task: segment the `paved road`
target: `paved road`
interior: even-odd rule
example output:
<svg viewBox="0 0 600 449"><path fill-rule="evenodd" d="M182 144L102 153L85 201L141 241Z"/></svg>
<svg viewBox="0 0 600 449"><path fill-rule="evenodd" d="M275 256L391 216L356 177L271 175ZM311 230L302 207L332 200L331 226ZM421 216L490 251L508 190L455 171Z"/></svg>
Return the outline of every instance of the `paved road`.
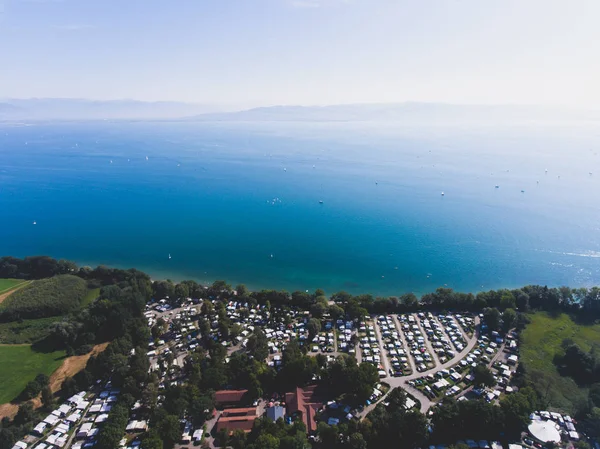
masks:
<svg viewBox="0 0 600 449"><path fill-rule="evenodd" d="M491 369L494 363L500 358L503 358L507 355L504 353L504 349L506 341L506 339L498 349L498 351L494 356L487 366ZM456 394L456 398L458 398L467 394L471 391L473 390L473 386L470 386L464 390L457 395Z"/></svg>
<svg viewBox="0 0 600 449"><path fill-rule="evenodd" d="M425 345L429 353L432 357L433 365L434 363L434 368L441 365L440 361L436 352L435 352L430 340L429 336L428 336L424 327L422 324L422 320L417 316L414 316L417 322L421 333L424 339Z"/></svg>
<svg viewBox="0 0 600 449"><path fill-rule="evenodd" d="M469 341L469 336L465 331L463 327L453 315L452 319L458 327L459 330L463 336L465 340L465 341ZM476 329L480 319L479 321L479 316L475 316ZM474 336L477 335L477 329L474 333Z"/></svg>
<svg viewBox="0 0 600 449"><path fill-rule="evenodd" d="M448 327L443 324L436 316L435 320L440 324L443 331L442 331L452 349L452 351L456 351L456 348L453 343L448 332ZM469 337L464 332L459 324L453 318L453 322L458 325L459 329L460 332L463 338L465 343L469 341Z"/></svg>
<svg viewBox="0 0 600 449"><path fill-rule="evenodd" d="M374 324L375 334L378 341L378 346L380 350L380 354L381 364L383 365L386 375L385 377L388 378L389 376L389 371L390 367L385 348L383 346L383 341L380 330L380 324L379 320L375 319Z"/></svg>
<svg viewBox="0 0 600 449"><path fill-rule="evenodd" d="M408 376L386 379L386 383L390 384L390 389L388 392L397 387L402 387L421 402L421 412L426 413L429 408L433 405L432 401L418 390L407 384L408 381L424 377L430 374L433 374L442 369L449 369L458 363L469 354L478 342L477 331L476 331L471 339L467 339L468 343L466 347L454 358L445 363L421 373L415 372ZM365 409L358 415L362 418L375 408L376 404L372 404L364 408ZM475 323L477 327L479 324L479 317L475 317ZM381 399L383 400L385 396Z"/></svg>
<svg viewBox="0 0 600 449"><path fill-rule="evenodd" d="M397 317L397 315L393 315L393 321L394 321L400 337L403 345L403 347L411 369L411 374L417 372L415 362L413 357L411 353L401 324Z"/></svg>
<svg viewBox="0 0 600 449"><path fill-rule="evenodd" d="M503 343L497 348L497 352L488 364L488 368L491 368L494 363L500 358L501 358L505 359L506 355L504 352L505 345L506 343L506 339L504 339Z"/></svg>

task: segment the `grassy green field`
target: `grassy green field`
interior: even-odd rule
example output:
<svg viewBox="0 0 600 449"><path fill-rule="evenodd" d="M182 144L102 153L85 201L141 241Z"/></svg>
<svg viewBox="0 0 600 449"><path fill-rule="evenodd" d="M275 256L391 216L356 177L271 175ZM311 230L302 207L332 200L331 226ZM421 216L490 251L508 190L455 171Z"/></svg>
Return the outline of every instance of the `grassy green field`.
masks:
<svg viewBox="0 0 600 449"><path fill-rule="evenodd" d="M81 307L86 307L90 304L95 300L97 299L100 293L100 288L95 288L97 289L89 289L88 292L81 302Z"/></svg>
<svg viewBox="0 0 600 449"><path fill-rule="evenodd" d="M59 367L65 354L64 350L48 353L40 353L32 351L31 346L27 345L14 345L0 346L0 404L9 402L19 395L29 381L33 380L37 374L42 373L49 375Z"/></svg>
<svg viewBox="0 0 600 449"><path fill-rule="evenodd" d="M6 293L7 292L13 289L19 285L24 283L28 281L17 279L0 279L0 294Z"/></svg>
<svg viewBox="0 0 600 449"><path fill-rule="evenodd" d="M520 357L529 378L548 403L549 407L572 413L587 400L587 389L578 387L572 379L560 376L553 362L555 355L563 355L562 343L564 339L571 339L585 351L589 351L594 346L600 347L600 325L585 326L577 324L568 316L564 314L555 317L543 312L530 315L531 322L521 334Z"/></svg>

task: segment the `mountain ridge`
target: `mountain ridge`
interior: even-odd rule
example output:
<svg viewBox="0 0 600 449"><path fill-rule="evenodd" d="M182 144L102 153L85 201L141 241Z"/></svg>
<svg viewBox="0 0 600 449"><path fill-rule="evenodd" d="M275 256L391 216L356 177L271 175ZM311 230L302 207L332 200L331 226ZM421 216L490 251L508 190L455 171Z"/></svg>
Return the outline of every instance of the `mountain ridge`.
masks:
<svg viewBox="0 0 600 449"><path fill-rule="evenodd" d="M520 123L527 122L600 121L600 111L554 106L522 105L487 105L422 102L337 104L319 106L285 105L262 106L243 110L226 110L218 106L170 101L147 102L135 100L96 100L61 98L33 98L29 99L0 99L0 120L91 120L114 119L141 119L174 120L192 122L295 122L396 122L409 125L432 124Z"/></svg>
<svg viewBox="0 0 600 449"><path fill-rule="evenodd" d="M224 109L209 105L169 101L147 102L127 99L119 100L94 100L71 98L31 98L27 99L0 99L0 115L0 119L11 120L31 119L35 120L72 119L92 120L111 119L166 119L183 117L211 112L223 111Z"/></svg>
<svg viewBox="0 0 600 449"><path fill-rule="evenodd" d="M498 121L513 120L519 121L526 120L600 120L600 111L592 111L570 108L529 105L462 105L443 103L404 102L406 103L373 103L318 106L289 106L279 105L255 108L234 112L211 114L204 114L188 118L188 120L207 121L370 121L436 122L479 121L485 120Z"/></svg>

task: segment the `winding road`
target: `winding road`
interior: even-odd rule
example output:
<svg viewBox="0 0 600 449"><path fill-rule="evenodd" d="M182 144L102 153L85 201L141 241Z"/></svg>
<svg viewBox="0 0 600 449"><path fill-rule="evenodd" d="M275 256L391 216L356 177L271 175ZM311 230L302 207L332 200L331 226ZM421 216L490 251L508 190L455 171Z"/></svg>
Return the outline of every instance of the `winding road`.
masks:
<svg viewBox="0 0 600 449"><path fill-rule="evenodd" d="M407 384L409 381L428 376L429 374L433 374L443 369L449 369L458 363L469 354L478 342L478 332L476 331L471 339L467 338L467 345L458 355L444 364L440 364L433 368L423 372L419 373L414 370L412 375L392 378L388 378L384 381L390 385L390 390L378 402L383 401L386 395L395 388L400 387L404 389L414 397L421 402L421 413L426 413L429 408L435 403L417 389ZM376 407L377 402L366 407L359 413L359 417L363 418ZM474 322L477 330L480 320L477 316Z"/></svg>

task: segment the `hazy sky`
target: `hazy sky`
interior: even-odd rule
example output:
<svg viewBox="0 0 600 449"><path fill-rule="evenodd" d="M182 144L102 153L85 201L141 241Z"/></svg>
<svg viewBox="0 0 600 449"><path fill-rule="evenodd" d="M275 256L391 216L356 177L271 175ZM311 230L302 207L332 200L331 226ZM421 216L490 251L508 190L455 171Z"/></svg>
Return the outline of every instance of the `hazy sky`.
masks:
<svg viewBox="0 0 600 449"><path fill-rule="evenodd" d="M75 97L101 99L175 100L245 106L280 104L324 104L362 102L437 101L460 103L515 103L596 106L600 104L600 0L167 0L0 0L0 97Z"/></svg>

